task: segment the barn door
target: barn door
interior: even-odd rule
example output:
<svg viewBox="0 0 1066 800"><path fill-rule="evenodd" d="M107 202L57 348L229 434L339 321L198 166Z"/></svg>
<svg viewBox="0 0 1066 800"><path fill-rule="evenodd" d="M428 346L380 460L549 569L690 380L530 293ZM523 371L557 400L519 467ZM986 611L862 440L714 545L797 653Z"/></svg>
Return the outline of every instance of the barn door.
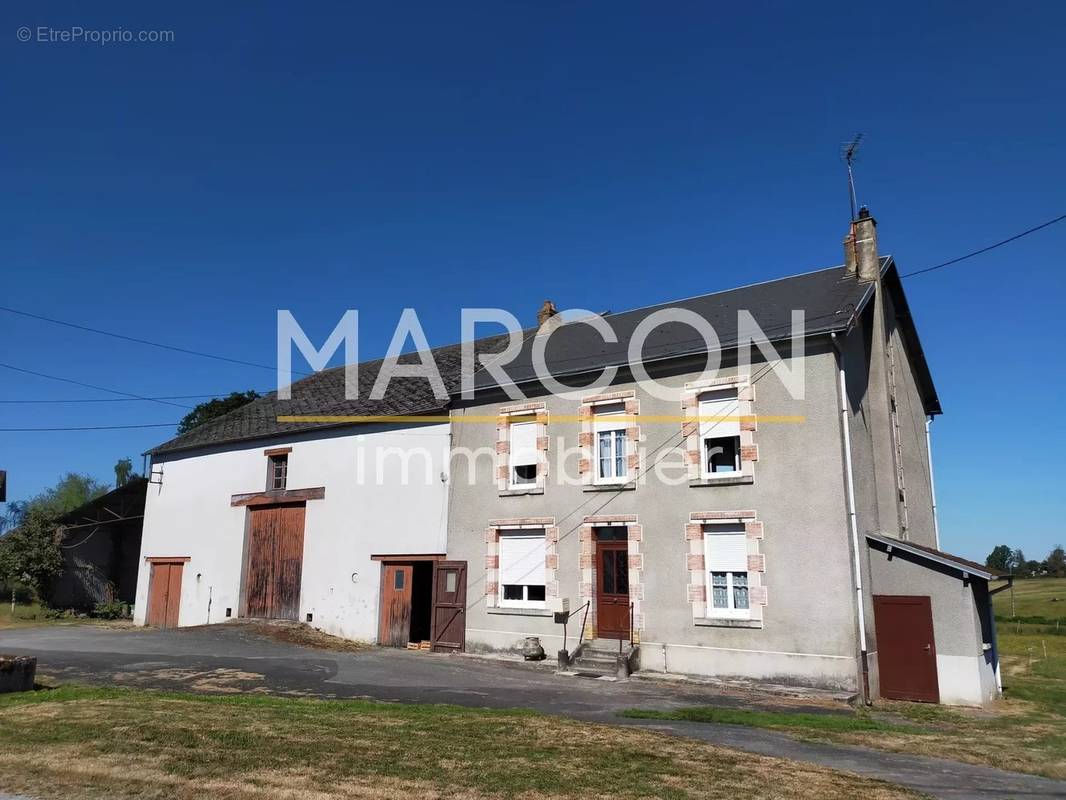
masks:
<svg viewBox="0 0 1066 800"><path fill-rule="evenodd" d="M163 628L177 627L179 619L181 586L184 562L152 562L149 581L149 597L146 621L148 625Z"/></svg>
<svg viewBox="0 0 1066 800"><path fill-rule="evenodd" d="M250 511L246 589L246 615L250 617L294 620L298 618L301 587L304 534L305 505L275 505L271 506L253 507Z"/></svg>
<svg viewBox="0 0 1066 800"><path fill-rule="evenodd" d="M432 629L432 649L436 652L462 652L465 648L465 615L467 562L443 561L435 564L434 578Z"/></svg>
<svg viewBox="0 0 1066 800"><path fill-rule="evenodd" d="M929 596L897 596L873 595L876 631L880 693L884 698L939 703L939 696L935 643L930 600Z"/></svg>
<svg viewBox="0 0 1066 800"><path fill-rule="evenodd" d="M412 603L412 586L414 567L409 564L386 564L382 568L382 603L379 630L379 644L385 646L406 647L410 639Z"/></svg>

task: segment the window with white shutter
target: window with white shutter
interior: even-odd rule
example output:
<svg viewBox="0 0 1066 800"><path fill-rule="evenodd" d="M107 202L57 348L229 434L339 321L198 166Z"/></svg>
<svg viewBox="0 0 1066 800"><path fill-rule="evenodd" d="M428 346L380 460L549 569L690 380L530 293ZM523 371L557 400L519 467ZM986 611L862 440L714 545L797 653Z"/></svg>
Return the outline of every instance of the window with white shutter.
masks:
<svg viewBox="0 0 1066 800"><path fill-rule="evenodd" d="M748 552L747 537L743 525L709 525L704 528L705 560L707 587L707 618L732 618L745 619L750 617L750 609L748 589Z"/></svg>
<svg viewBox="0 0 1066 800"><path fill-rule="evenodd" d="M509 482L511 488L522 488L536 484L538 455L536 444L537 432L537 424L535 420L523 421L519 419L511 422L509 426L509 455L510 475Z"/></svg>
<svg viewBox="0 0 1066 800"><path fill-rule="evenodd" d="M699 398L701 465L702 476L706 478L720 475L740 472L740 432L738 392L736 388L704 392Z"/></svg>
<svg viewBox="0 0 1066 800"><path fill-rule="evenodd" d="M546 544L544 530L524 530L513 532L501 531L499 537L499 605L505 607L545 608L545 566Z"/></svg>

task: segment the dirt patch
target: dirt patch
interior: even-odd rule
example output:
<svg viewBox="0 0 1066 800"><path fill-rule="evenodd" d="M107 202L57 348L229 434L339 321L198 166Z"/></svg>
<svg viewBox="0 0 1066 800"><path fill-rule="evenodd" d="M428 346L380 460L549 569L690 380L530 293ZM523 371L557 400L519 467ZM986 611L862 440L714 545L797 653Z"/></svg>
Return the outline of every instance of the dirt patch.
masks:
<svg viewBox="0 0 1066 800"><path fill-rule="evenodd" d="M328 634L314 628L308 624L282 620L241 620L227 622L227 626L238 626L243 634L262 639L314 649L342 652L360 652L373 646L368 642L347 639ZM196 630L199 628L186 628L182 630Z"/></svg>

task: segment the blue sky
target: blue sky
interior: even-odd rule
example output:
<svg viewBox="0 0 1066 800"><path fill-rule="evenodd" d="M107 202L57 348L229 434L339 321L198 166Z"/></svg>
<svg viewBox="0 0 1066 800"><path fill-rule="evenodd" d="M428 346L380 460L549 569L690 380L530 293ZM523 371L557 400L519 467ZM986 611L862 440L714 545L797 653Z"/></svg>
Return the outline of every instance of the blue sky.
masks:
<svg viewBox="0 0 1066 800"><path fill-rule="evenodd" d="M849 210L838 145L857 130L868 133L858 171L859 196L877 215L883 252L894 253L904 272L938 263L1066 212L1063 5L970 3L964 16L951 4L815 4L441 3L295 5L287 4L15 4L0 11L3 124L0 128L0 305L268 365L274 362L275 308L290 308L320 342L347 307L360 309L362 357L382 352L403 307L414 306L434 343L457 340L461 306L504 306L528 322L545 296L562 306L619 310L836 264ZM907 291L946 412L933 427L944 548L979 559L1001 541L1041 557L1066 535L1063 524L1060 328L1066 223L955 267L907 281ZM145 395L205 394L271 386L273 372L179 355L0 313L0 362ZM0 457L14 500L39 491L69 469L112 480L112 465L169 437L169 429L75 433L0 433ZM140 403L0 405L0 427L171 423L184 409ZM173 30L169 44L18 42L18 27ZM105 398L107 394L0 369L0 399Z"/></svg>

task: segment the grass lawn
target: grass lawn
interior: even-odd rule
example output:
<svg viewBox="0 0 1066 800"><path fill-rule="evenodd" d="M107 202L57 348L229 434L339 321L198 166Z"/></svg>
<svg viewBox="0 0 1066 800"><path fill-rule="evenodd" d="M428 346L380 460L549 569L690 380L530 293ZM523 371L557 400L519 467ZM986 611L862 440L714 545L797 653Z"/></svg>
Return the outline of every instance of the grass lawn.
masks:
<svg viewBox="0 0 1066 800"><path fill-rule="evenodd" d="M71 617L65 616L56 617L49 615L51 610L37 602L26 604L16 604L13 614L10 602L2 602L0 606L0 630L19 627L51 625L92 624L113 627L128 627L131 623L127 620L109 620L92 618L85 616Z"/></svg>
<svg viewBox="0 0 1066 800"><path fill-rule="evenodd" d="M465 709L455 707L261 697L176 695L135 690L68 687L25 694L0 696L0 789L44 797L275 798L390 797L403 796L469 798L555 797L770 798L911 798L916 796L892 785L808 765L733 751L663 734L577 722L528 712Z"/></svg>
<svg viewBox="0 0 1066 800"><path fill-rule="evenodd" d="M1011 590L1002 591L994 597L995 616L1005 619L1015 616L1022 618L1041 617L1053 626L1057 621L1061 621L1060 627L1066 634L1066 578L1036 578L1022 580L1016 579L1014 583L1014 599L1015 613L1011 615ZM1013 627L1009 622L1001 622L1000 631L1005 630L1007 626Z"/></svg>
<svg viewBox="0 0 1066 800"><path fill-rule="evenodd" d="M873 711L860 710L848 717L702 708L665 712L629 711L627 715L749 725L783 730L803 738L865 745L886 750L924 754L1066 779L1066 635L1055 635L1046 624L1035 625L1001 621L997 624L1005 698L990 710L950 708L925 704L880 701ZM1015 582L1017 615L1050 619L1066 613L1066 579L1034 579ZM1003 603L1010 604L1006 591L995 596L997 614L1004 614Z"/></svg>

